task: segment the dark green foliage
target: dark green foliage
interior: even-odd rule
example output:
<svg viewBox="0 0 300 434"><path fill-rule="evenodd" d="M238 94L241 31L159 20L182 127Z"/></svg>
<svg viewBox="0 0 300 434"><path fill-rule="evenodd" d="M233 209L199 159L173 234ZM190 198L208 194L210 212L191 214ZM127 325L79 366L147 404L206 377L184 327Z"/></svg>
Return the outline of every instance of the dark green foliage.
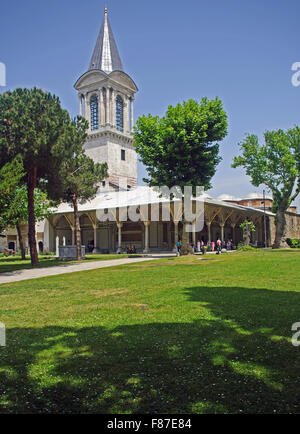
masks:
<svg viewBox="0 0 300 434"><path fill-rule="evenodd" d="M211 187L210 182L216 171L217 166L221 160L219 156L219 142L227 135L227 116L219 99L210 100L203 98L200 104L192 99L175 107L169 106L165 116L161 118L150 115L140 117L137 121L134 138L136 149L140 156L143 163L146 167L149 176L145 181L151 186L166 186L170 187L177 186L203 186L206 190Z"/></svg>
<svg viewBox="0 0 300 434"><path fill-rule="evenodd" d="M286 247L286 222L284 213L299 194L300 190L300 127L296 126L286 131L280 130L270 131L266 131L264 135L265 144L261 145L259 143L258 137L254 135L247 135L244 141L240 143L241 155L235 158L232 167L245 167L247 175L251 177L253 185L257 187L264 184L272 191L274 202L273 212L276 212L276 237L274 247Z"/></svg>
<svg viewBox="0 0 300 434"><path fill-rule="evenodd" d="M253 185L257 187L263 183L273 192L274 206L273 211L276 212L281 206L283 202L287 209L294 199L295 200L300 190L300 127L296 127L285 132L284 130L266 131L264 135L265 144L260 145L257 136L253 135L248 135L244 141L240 143L240 147L242 155L234 158L234 162L231 167L244 167L248 176L252 178ZM293 190L296 185L296 190L293 195Z"/></svg>
<svg viewBox="0 0 300 434"><path fill-rule="evenodd" d="M57 174L59 181L60 196L64 201L73 204L74 193L79 203L84 203L94 197L98 189L98 184L103 178L107 176L107 164L94 163L94 161L85 154L83 147L87 137L88 122L82 117L77 117L68 124L62 137L62 142L71 146L72 151L68 158L65 159L61 165L60 170Z"/></svg>
<svg viewBox="0 0 300 434"><path fill-rule="evenodd" d="M12 207L14 207L18 205L16 196L16 192L19 184L24 176L22 160L21 156L18 156L13 159L13 161L4 165L0 170L0 233L11 224L11 216L10 216Z"/></svg>
<svg viewBox="0 0 300 434"><path fill-rule="evenodd" d="M57 179L56 174L63 160L68 152L68 143L64 141L62 147L62 136L66 126L70 119L67 111L62 109L60 103L59 98L49 93L37 88L31 89L17 89L12 92L10 91L0 95L0 149L1 163L4 161L11 161L17 154L21 154L25 173L29 174L35 166L37 170L37 183L36 187L47 190L51 199L57 199L57 195L54 187L57 183Z"/></svg>
<svg viewBox="0 0 300 434"><path fill-rule="evenodd" d="M58 174L61 192L60 193L62 200L72 205L74 210L74 224L76 232L77 258L79 261L81 258L81 241L79 220L78 207L78 203L83 203L94 198L97 192L99 184L107 175L107 164L94 163L94 161L86 155L83 148L87 135L86 131L88 127L87 121L80 116L70 122L66 128L63 140L73 147L71 156L64 161Z"/></svg>
<svg viewBox="0 0 300 434"><path fill-rule="evenodd" d="M288 245L292 248L300 248L300 239L295 238L293 239L287 238L287 240L286 240Z"/></svg>
<svg viewBox="0 0 300 434"><path fill-rule="evenodd" d="M59 179L57 175L64 160L71 154L71 143L65 140L65 129L71 121L68 112L62 109L58 98L40 89L34 88L32 89L17 89L0 95L0 160L2 165L10 161L19 154L22 158L25 175L24 180L27 186L28 198L28 234L32 265L38 265L38 259L35 232L34 190L38 188L47 192L50 199L59 199L60 191Z"/></svg>

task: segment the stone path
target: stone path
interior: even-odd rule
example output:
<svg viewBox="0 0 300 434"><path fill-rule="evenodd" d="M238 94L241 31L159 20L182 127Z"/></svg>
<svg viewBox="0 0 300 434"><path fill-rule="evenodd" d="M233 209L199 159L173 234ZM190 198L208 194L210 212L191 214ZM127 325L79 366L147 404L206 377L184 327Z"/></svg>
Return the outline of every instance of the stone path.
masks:
<svg viewBox="0 0 300 434"><path fill-rule="evenodd" d="M10 283L15 282L39 278L50 276L76 272L80 271L84 271L97 269L109 267L114 266L123 265L148 261L162 258L168 256L174 256L172 255L162 255L155 255L146 257L138 258L125 258L121 259L86 262L79 264L66 264L57 266L34 269L19 270L0 274L0 284Z"/></svg>

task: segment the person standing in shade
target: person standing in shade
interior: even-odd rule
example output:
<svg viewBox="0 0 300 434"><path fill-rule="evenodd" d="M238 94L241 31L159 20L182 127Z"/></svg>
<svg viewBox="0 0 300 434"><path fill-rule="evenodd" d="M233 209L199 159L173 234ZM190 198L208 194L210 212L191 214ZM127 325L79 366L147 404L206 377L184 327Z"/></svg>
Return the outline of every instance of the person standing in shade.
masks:
<svg viewBox="0 0 300 434"><path fill-rule="evenodd" d="M177 248L177 256L180 256L181 252L181 248L182 244L181 245L181 240L178 240L176 244Z"/></svg>

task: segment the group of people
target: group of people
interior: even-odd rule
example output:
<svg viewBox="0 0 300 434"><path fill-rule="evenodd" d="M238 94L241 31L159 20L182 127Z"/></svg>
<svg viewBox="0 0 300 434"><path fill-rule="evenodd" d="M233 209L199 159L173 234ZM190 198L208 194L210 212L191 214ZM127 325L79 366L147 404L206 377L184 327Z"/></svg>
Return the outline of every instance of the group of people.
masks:
<svg viewBox="0 0 300 434"><path fill-rule="evenodd" d="M136 247L134 246L128 246L127 249L127 254L136 254Z"/></svg>
<svg viewBox="0 0 300 434"><path fill-rule="evenodd" d="M196 251L198 252L202 252L204 255L207 250L214 252L215 250L217 254L221 253L222 249L231 250L235 249L234 248L234 247L232 239L228 240L227 242L223 241L222 242L220 238L219 237L215 243L215 241L209 242L206 245L203 240L197 242ZM179 239L176 244L178 257L181 253L182 243ZM194 245L190 246L192 247L193 251L195 251L195 247Z"/></svg>
<svg viewBox="0 0 300 434"><path fill-rule="evenodd" d="M199 252L204 250L202 249L206 247L206 249L213 252L216 251L219 253L224 249L229 250L233 250L234 248L233 242L232 239L231 239L226 242L227 241L222 241L219 237L216 242L214 241L208 242L206 246L204 242L205 241L198 241L197 246L197 251Z"/></svg>

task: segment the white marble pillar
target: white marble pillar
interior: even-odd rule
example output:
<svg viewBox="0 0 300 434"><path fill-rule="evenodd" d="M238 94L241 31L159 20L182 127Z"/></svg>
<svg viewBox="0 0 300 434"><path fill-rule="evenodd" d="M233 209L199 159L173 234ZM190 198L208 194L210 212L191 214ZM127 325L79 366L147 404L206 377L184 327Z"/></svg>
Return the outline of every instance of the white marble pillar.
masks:
<svg viewBox="0 0 300 434"><path fill-rule="evenodd" d="M91 127L90 116L90 103L89 98L87 93L85 96L85 118L88 122L89 128L89 131Z"/></svg>
<svg viewBox="0 0 300 434"><path fill-rule="evenodd" d="M111 122L110 122L113 128L117 127L116 126L116 92L112 89L111 107Z"/></svg>
<svg viewBox="0 0 300 434"><path fill-rule="evenodd" d="M101 88L99 88L98 91L97 96L98 94L98 112L99 124L99 128L100 128L103 122L102 109L102 95Z"/></svg>
<svg viewBox="0 0 300 434"><path fill-rule="evenodd" d="M150 249L149 244L149 233L150 221L146 221L144 222L145 230L145 247L143 253L149 253Z"/></svg>
<svg viewBox="0 0 300 434"><path fill-rule="evenodd" d="M101 88L99 93L100 97L100 125L103 126L105 125L105 105L104 90L105 89Z"/></svg>
<svg viewBox="0 0 300 434"><path fill-rule="evenodd" d="M209 222L207 223L208 237L208 242L211 243L211 223Z"/></svg>
<svg viewBox="0 0 300 434"><path fill-rule="evenodd" d="M82 116L82 95L80 94L78 95L79 99L79 115Z"/></svg>
<svg viewBox="0 0 300 434"><path fill-rule="evenodd" d="M106 125L109 124L109 90L106 86L104 89L104 93L105 97L104 99L105 109L105 123Z"/></svg>
<svg viewBox="0 0 300 434"><path fill-rule="evenodd" d="M109 89L110 103L109 111L110 115L110 119L109 122L112 127L113 127L114 123L113 114L113 105L114 97L114 93L113 89Z"/></svg>
<svg viewBox="0 0 300 434"><path fill-rule="evenodd" d="M134 99L132 96L131 101L131 122L130 131L133 132L134 122Z"/></svg>
<svg viewBox="0 0 300 434"><path fill-rule="evenodd" d="M221 230L221 241L224 242L224 224L220 224Z"/></svg>
<svg viewBox="0 0 300 434"><path fill-rule="evenodd" d="M59 238L60 237L56 236L56 256L58 259L59 255Z"/></svg>
<svg viewBox="0 0 300 434"><path fill-rule="evenodd" d="M93 253L97 253L98 249L97 248L97 225L93 225L94 233L94 246Z"/></svg>
<svg viewBox="0 0 300 434"><path fill-rule="evenodd" d="M195 250L196 248L196 223L194 220L192 227L193 231L192 232L192 242Z"/></svg>
<svg viewBox="0 0 300 434"><path fill-rule="evenodd" d="M122 253L122 231L123 223L117 223L118 231L118 245L117 254Z"/></svg>
<svg viewBox="0 0 300 434"><path fill-rule="evenodd" d="M127 133L129 132L129 97L126 95L124 98L124 132Z"/></svg>

